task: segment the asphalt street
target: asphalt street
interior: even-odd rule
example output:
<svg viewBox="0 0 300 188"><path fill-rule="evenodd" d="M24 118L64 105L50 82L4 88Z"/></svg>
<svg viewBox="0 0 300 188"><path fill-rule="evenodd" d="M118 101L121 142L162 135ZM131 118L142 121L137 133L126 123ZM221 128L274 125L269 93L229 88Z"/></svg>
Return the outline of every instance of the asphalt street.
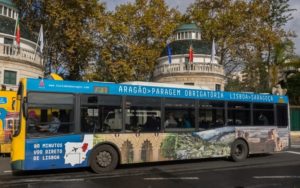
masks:
<svg viewBox="0 0 300 188"><path fill-rule="evenodd" d="M112 187L144 187L151 188L156 187L160 188L189 187L207 187L211 188L216 187L246 188L283 187L300 188L300 149L293 148L287 151L270 155L259 155L251 156L245 161L237 163L225 158L200 160L177 161L169 162L145 164L123 165L116 170L108 173L98 174L94 174L88 169L45 171L31 172L16 176L12 176L9 166L9 159L5 158L0 159L0 183L1 187L23 188L24 187L41 187L45 188L68 187L76 188L91 187L103 188Z"/></svg>

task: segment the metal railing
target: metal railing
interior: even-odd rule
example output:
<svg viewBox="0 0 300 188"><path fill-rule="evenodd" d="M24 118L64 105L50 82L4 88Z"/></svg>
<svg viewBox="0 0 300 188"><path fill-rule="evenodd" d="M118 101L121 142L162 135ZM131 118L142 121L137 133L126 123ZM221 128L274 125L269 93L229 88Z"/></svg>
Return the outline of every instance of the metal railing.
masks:
<svg viewBox="0 0 300 188"><path fill-rule="evenodd" d="M38 65L42 65L42 62L39 54L37 53L35 56L35 51L19 47L14 45L0 44L0 57L8 57L24 61L27 61Z"/></svg>
<svg viewBox="0 0 300 188"><path fill-rule="evenodd" d="M222 65L209 63L202 63L186 64L182 63L174 64L165 64L157 65L155 70L154 71L154 76L156 76L173 73L211 73L215 74L224 75L224 69Z"/></svg>

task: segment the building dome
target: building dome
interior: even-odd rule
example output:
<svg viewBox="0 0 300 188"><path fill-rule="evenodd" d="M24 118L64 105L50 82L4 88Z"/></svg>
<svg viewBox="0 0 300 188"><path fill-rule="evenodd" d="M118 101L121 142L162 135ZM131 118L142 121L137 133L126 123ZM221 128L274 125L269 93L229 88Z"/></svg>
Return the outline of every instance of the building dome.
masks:
<svg viewBox="0 0 300 188"><path fill-rule="evenodd" d="M10 0L0 0L0 4L1 4L14 9L15 11L17 9L16 5Z"/></svg>
<svg viewBox="0 0 300 188"><path fill-rule="evenodd" d="M215 46L212 41L205 41L201 40L201 29L194 23L189 24L183 24L176 28L172 37L173 41L168 43L161 53L157 61L153 75L153 81L157 82L198 86L200 88L207 88L211 90L223 90L225 82L224 67L218 63L220 59L215 53ZM190 58L190 48L193 48L193 58Z"/></svg>
<svg viewBox="0 0 300 188"><path fill-rule="evenodd" d="M189 23L191 24L183 24L176 28L174 32L179 33L177 32L190 31L194 31L201 32L200 28L194 23Z"/></svg>
<svg viewBox="0 0 300 188"><path fill-rule="evenodd" d="M38 47L37 40L37 33L31 33L25 23L19 22L20 30L20 44L16 46L16 35L15 37L16 24L19 14L16 5L10 0L0 0L0 84L5 84L7 89L17 89L18 79L25 77L31 77L35 78L43 76L43 63L41 58L41 54L37 52Z"/></svg>
<svg viewBox="0 0 300 188"><path fill-rule="evenodd" d="M203 54L210 55L211 53L212 45L211 47L211 42L204 41L191 39L192 40L177 40L170 43L169 46L171 49L172 55L187 54L189 53L189 49L191 45L192 46L194 54ZM167 47L165 48L164 48L160 56L160 57L167 56L168 56L168 51Z"/></svg>

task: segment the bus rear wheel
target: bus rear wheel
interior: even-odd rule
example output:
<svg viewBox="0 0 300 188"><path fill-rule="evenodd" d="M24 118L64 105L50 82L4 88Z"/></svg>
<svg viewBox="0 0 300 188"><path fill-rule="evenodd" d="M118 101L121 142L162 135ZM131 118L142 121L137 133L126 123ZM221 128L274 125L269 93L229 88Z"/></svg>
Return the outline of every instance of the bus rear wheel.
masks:
<svg viewBox="0 0 300 188"><path fill-rule="evenodd" d="M118 154L117 152L112 146L108 145L99 145L101 146L97 146L92 152L90 160L90 166L92 170L96 173L102 173L100 172L110 171L116 168L118 164Z"/></svg>
<svg viewBox="0 0 300 188"><path fill-rule="evenodd" d="M231 159L232 157L233 161L238 162L242 161L246 159L248 155L248 147L245 141L244 141L240 139L239 139L235 141L234 141L231 147Z"/></svg>

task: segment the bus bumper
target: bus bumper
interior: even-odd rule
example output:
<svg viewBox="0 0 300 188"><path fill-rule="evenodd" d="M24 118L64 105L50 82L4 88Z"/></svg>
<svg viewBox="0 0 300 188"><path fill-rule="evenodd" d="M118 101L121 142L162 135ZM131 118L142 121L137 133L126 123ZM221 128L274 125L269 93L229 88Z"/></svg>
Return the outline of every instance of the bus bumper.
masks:
<svg viewBox="0 0 300 188"><path fill-rule="evenodd" d="M24 170L24 161L22 160L18 160L16 161L12 161L11 163L11 167L12 171L17 171Z"/></svg>

